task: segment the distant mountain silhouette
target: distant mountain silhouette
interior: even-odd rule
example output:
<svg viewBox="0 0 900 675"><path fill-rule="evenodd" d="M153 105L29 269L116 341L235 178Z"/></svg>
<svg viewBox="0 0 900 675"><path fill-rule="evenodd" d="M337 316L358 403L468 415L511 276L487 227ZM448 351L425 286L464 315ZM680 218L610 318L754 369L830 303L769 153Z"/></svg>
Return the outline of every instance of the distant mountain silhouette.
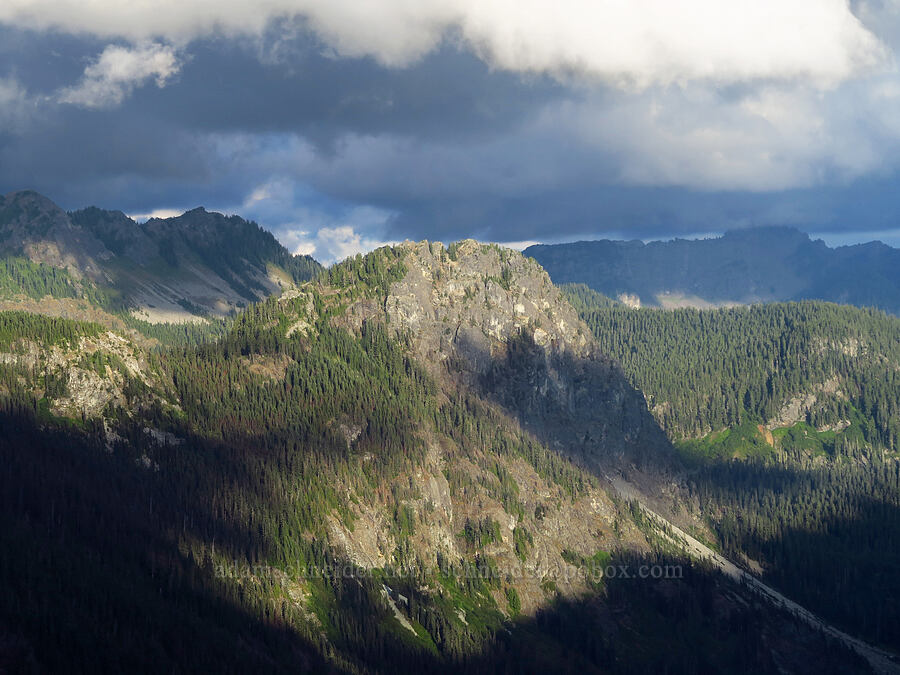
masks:
<svg viewBox="0 0 900 675"><path fill-rule="evenodd" d="M786 227L760 227L733 231L714 239L655 242L601 240L552 245L534 245L524 251L546 269L555 283L582 283L610 297L647 306L706 306L809 299L817 299L860 306L872 306L900 315L900 251L879 242L833 248L795 229Z"/></svg>
<svg viewBox="0 0 900 675"><path fill-rule="evenodd" d="M198 315L223 315L313 277L322 267L309 256L293 256L269 233L253 222L196 208L172 219L152 219L141 225L119 211L109 211L94 207L67 213L45 197L33 191L19 191L0 198L0 257L5 260L14 259L65 271L70 286L85 289L90 286L114 294L126 309L149 320L186 320Z"/></svg>

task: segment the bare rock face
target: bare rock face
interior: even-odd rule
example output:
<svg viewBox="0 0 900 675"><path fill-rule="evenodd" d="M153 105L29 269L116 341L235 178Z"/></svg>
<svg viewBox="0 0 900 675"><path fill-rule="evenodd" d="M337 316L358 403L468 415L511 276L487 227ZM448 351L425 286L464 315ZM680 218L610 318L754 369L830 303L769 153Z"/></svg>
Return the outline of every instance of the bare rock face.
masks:
<svg viewBox="0 0 900 675"><path fill-rule="evenodd" d="M393 286L386 307L391 320L410 330L421 355L444 362L454 353L466 360L467 370L484 373L488 370L497 348L530 329L537 343L556 351L567 351L582 357L590 351L589 332L540 267L534 262L511 250L466 240L448 250L442 244L425 242L405 245L408 254L404 260L408 270L405 278Z"/></svg>
<svg viewBox="0 0 900 675"><path fill-rule="evenodd" d="M456 563L474 553L461 535L466 523L496 522L498 537L478 548L478 554L491 558L505 583L517 588L523 613L531 613L550 602L557 593L571 598L585 592L600 570L590 570L566 560L566 555L589 559L600 551L626 549L645 552L650 549L642 533L621 512L602 488L590 486L574 500L557 485L538 475L533 467L521 459L500 459L516 486L516 500L520 510L512 510L484 488L497 478L483 468L484 457L464 458L457 448L434 442L423 464L395 480L411 493L396 504L376 502L372 495L355 494L352 508L355 518L351 528L334 516L328 520L328 540L358 566L369 569L391 567L405 574L418 568L437 569L441 559ZM398 536L390 514L394 508L407 509L415 526L407 539ZM444 473L465 477L467 486L451 485ZM500 608L506 607L506 598L498 590L495 599ZM527 532L527 545L516 541L516 535Z"/></svg>
<svg viewBox="0 0 900 675"><path fill-rule="evenodd" d="M543 441L565 453L588 462L616 459L629 463L666 462L670 445L647 409L643 396L628 383L617 364L601 354L589 330L539 265L515 251L467 240L446 249L441 243L405 243L407 275L392 286L385 307L391 325L410 334L414 348L425 365L457 379L503 407Z"/></svg>
<svg viewBox="0 0 900 675"><path fill-rule="evenodd" d="M57 416L74 418L102 418L109 408L123 408L129 411L141 405L139 401L129 401L125 393L128 378L141 382L149 388L155 384L142 347L122 336L108 330L93 337L80 337L77 342L46 345L30 340L19 341L9 352L0 352L0 363L52 376L55 380L64 384L51 392L42 389L35 392L47 397L51 411ZM91 361L94 356L103 356L101 361Z"/></svg>

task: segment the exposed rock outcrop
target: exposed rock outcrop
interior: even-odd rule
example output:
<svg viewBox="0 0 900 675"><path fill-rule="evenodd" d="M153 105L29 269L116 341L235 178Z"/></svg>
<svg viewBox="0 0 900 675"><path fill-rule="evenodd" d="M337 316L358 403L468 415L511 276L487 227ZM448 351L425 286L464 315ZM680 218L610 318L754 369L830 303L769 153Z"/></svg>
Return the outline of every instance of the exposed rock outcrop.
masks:
<svg viewBox="0 0 900 675"><path fill-rule="evenodd" d="M515 251L467 240L446 249L439 243L404 244L407 274L392 286L384 308L392 326L409 333L422 363L447 374L501 405L533 433L558 450L589 463L617 458L628 464L667 463L669 443L648 411L642 394L629 385L619 366L601 353L591 333L539 265Z"/></svg>

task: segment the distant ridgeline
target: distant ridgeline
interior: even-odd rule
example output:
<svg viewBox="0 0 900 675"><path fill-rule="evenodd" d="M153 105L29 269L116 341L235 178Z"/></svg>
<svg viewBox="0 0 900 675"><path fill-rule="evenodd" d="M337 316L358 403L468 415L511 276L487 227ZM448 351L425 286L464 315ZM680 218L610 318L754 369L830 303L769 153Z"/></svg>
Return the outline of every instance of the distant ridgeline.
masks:
<svg viewBox="0 0 900 675"><path fill-rule="evenodd" d="M140 225L119 211L107 211L92 207L68 214L37 192L23 191L0 197L0 300L30 299L38 303L46 298L84 300L99 309L151 322L201 322L204 317L226 317L237 309L315 277L323 268L309 256L292 256L269 232L236 216L228 217L199 208L172 219L155 219Z"/></svg>
<svg viewBox="0 0 900 675"><path fill-rule="evenodd" d="M879 242L831 248L797 230L783 227L762 227L730 231L720 238L654 242L601 240L528 247L524 253L536 259L547 271L556 284L582 283L603 294L631 305L671 307L702 307L811 299L816 299L864 307L875 307L900 315L900 251Z"/></svg>

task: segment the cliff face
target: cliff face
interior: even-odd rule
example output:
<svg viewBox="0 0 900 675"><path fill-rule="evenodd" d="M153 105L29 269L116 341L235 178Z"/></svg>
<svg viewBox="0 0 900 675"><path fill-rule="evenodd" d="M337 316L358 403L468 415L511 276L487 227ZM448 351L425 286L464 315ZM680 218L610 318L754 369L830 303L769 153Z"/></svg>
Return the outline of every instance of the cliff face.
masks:
<svg viewBox="0 0 900 675"><path fill-rule="evenodd" d="M553 448L588 464L608 462L642 465L652 461L665 465L668 461L668 442L648 411L642 394L629 385L617 364L600 352L589 330L539 265L515 251L468 240L446 249L441 244L405 244L407 275L392 286L384 308L392 326L410 333L415 350L423 363L500 405L520 423Z"/></svg>
<svg viewBox="0 0 900 675"><path fill-rule="evenodd" d="M394 476L383 491L362 493L350 482L341 484L353 516L353 526L336 516L329 519L329 541L358 565L372 569L396 564L433 569L444 559L457 565L478 556L494 561L500 569L510 571L506 584L516 589L524 612L531 612L549 602L557 592L574 595L587 589L584 578L566 577L567 559L588 560L602 552L618 550L647 551L648 543L621 504L615 502L605 475L627 473L658 485L671 460L669 444L648 411L643 396L629 385L618 366L600 352L592 335L540 266L515 251L468 240L446 247L439 243L409 243L338 266L331 273L338 286L308 285L286 294L278 304L287 337L315 343L324 319L359 336L368 324L380 325L396 336L436 387L437 421L415 420L427 451L414 468ZM352 454L367 420L339 418L333 421ZM399 508L415 525L409 534L398 534L395 520ZM362 452L361 467L381 461L377 451ZM504 609L506 598L498 588L495 600Z"/></svg>

